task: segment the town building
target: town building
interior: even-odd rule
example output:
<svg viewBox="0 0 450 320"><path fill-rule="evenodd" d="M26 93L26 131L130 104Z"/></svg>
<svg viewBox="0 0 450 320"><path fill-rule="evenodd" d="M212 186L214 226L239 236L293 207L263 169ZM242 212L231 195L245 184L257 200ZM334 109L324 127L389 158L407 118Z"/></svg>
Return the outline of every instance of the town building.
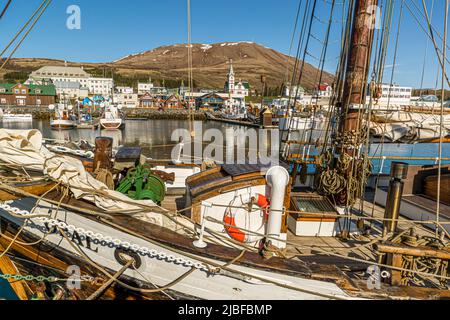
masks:
<svg viewBox="0 0 450 320"><path fill-rule="evenodd" d="M163 98L155 96L149 93L145 93L144 95L140 96L139 101L139 107L141 108L162 109L165 107L166 98Z"/></svg>
<svg viewBox="0 0 450 320"><path fill-rule="evenodd" d="M153 84L150 79L148 83L138 83L138 93L139 95L143 95L147 93L151 93L152 89L154 88L154 84Z"/></svg>
<svg viewBox="0 0 450 320"><path fill-rule="evenodd" d="M114 80L111 78L101 78L93 77L81 67L55 66L45 66L32 72L27 80L26 84L43 84L49 81L53 83L58 82L78 82L82 88L88 88L90 95L103 95L107 96L111 95L114 85ZM79 96L80 99L85 97Z"/></svg>
<svg viewBox="0 0 450 320"><path fill-rule="evenodd" d="M232 59L230 62L230 68L229 72L227 76L228 77L226 83L225 81L224 91L225 93L229 93L232 97L233 98L241 98L241 99L246 97L249 96L250 86L248 82L240 80L236 81L235 73L233 68Z"/></svg>
<svg viewBox="0 0 450 320"><path fill-rule="evenodd" d="M185 108L185 104L182 100L179 95L171 95L164 103L164 108L167 109L183 109Z"/></svg>
<svg viewBox="0 0 450 320"><path fill-rule="evenodd" d="M51 84L44 85L40 85L12 84L0 84L0 106L28 106L45 107L52 104L55 104L57 95L55 86Z"/></svg>
<svg viewBox="0 0 450 320"><path fill-rule="evenodd" d="M189 90L189 87L185 86L183 79L181 85L179 89L179 94L180 96L184 96Z"/></svg>
<svg viewBox="0 0 450 320"><path fill-rule="evenodd" d="M89 89L86 87L82 87L80 83L81 82L67 81L54 81L54 87L55 85L57 95L60 97L68 99L78 99L83 97L87 97L89 94Z"/></svg>
<svg viewBox="0 0 450 320"><path fill-rule="evenodd" d="M320 98L330 98L332 97L334 92L333 87L326 83L325 84L321 84L317 86L315 92L314 96Z"/></svg>
<svg viewBox="0 0 450 320"><path fill-rule="evenodd" d="M285 97L296 98L300 100L303 99L303 98L305 94L305 89L301 86L295 85L297 86L292 86L289 84L285 87L284 91L284 95Z"/></svg>
<svg viewBox="0 0 450 320"><path fill-rule="evenodd" d="M134 92L134 88L130 87L121 86L117 86L115 89L115 93L129 94L133 94Z"/></svg>
<svg viewBox="0 0 450 320"><path fill-rule="evenodd" d="M113 101L115 104L123 106L125 108L135 108L139 106L139 101L138 94L132 93L115 93L113 97Z"/></svg>
<svg viewBox="0 0 450 320"><path fill-rule="evenodd" d="M112 94L114 86L114 80L111 78L102 78L90 77L89 80L88 86L90 94L94 95L98 95L109 96Z"/></svg>
<svg viewBox="0 0 450 320"><path fill-rule="evenodd" d="M385 105L389 104L394 105L410 105L411 101L413 88L411 87L405 87L394 84L392 86L389 84L382 84L381 87L380 97L378 100L378 105Z"/></svg>
<svg viewBox="0 0 450 320"><path fill-rule="evenodd" d="M225 94L213 93L208 93L196 98L196 106L197 108L210 109L219 110L224 108L225 104L225 103L228 99Z"/></svg>

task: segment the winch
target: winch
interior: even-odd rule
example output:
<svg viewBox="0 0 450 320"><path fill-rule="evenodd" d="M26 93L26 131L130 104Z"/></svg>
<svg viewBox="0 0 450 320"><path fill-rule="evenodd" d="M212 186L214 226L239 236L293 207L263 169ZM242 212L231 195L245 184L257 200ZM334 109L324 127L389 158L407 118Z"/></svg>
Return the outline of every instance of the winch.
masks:
<svg viewBox="0 0 450 320"><path fill-rule="evenodd" d="M164 200L166 193L166 189L164 181L152 171L149 165L145 164L140 164L133 168L129 169L126 176L122 180L116 190L126 195L135 200L151 200L159 205Z"/></svg>

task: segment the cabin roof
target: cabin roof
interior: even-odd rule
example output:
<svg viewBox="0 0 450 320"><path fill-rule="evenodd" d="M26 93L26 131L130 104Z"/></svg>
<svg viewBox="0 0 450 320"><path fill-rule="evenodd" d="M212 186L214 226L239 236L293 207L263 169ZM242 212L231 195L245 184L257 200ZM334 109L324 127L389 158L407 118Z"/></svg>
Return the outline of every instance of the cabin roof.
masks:
<svg viewBox="0 0 450 320"><path fill-rule="evenodd" d="M265 182L263 166L257 165L223 165L197 174L187 179L187 186L193 199L203 194L207 194L216 192L220 189L223 190L243 183L247 184L252 181L257 184L264 184Z"/></svg>

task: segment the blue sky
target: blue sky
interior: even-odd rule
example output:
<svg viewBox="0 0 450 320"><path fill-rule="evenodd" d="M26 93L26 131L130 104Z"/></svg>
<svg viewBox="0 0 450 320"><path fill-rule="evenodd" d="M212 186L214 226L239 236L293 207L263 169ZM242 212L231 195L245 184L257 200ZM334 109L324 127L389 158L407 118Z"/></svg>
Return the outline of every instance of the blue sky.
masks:
<svg viewBox="0 0 450 320"><path fill-rule="evenodd" d="M15 55L17 57L47 57L82 62L104 62L111 61L132 53L145 51L163 45L187 42L186 0L130 0L126 1L108 0L54 0L36 27ZM229 41L253 41L288 54L298 4L300 0L192 0L192 35L194 43L211 43ZM394 82L419 88L426 44L426 37L408 11L405 9L400 38L400 44ZM38 6L42 0L14 0L6 15L0 22L0 46L4 46ZM327 71L334 71L339 53L339 24L334 24L332 32L326 67ZM427 71L425 78L425 87L435 87L437 66L435 52L430 44L428 52ZM69 5L78 5L81 9L81 30L70 30L66 28L67 15L66 10ZM443 34L443 21L444 1L436 0L436 7L433 22L437 29ZM327 20L330 12L330 1L318 0L317 15L321 20ZM316 20L313 26L313 33L319 38L323 38L325 26ZM396 31L401 1L395 0L396 4L393 27ZM313 55L320 56L320 44L312 40L310 48ZM393 41L390 48L387 65L392 65ZM337 5L334 17L338 19L343 6ZM389 81L391 69L387 68L386 81ZM307 61L313 64L317 64L314 58L308 57ZM410 5L414 1L420 6L421 0L407 0ZM0 0L0 5L5 4L7 0ZM430 7L433 0L426 0Z"/></svg>

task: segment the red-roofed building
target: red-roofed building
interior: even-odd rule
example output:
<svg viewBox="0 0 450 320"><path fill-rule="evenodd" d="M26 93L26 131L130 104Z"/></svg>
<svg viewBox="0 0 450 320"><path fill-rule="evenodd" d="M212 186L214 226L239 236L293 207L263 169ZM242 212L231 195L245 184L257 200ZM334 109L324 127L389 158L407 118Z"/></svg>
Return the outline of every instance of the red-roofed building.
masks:
<svg viewBox="0 0 450 320"><path fill-rule="evenodd" d="M318 85L316 89L315 94L317 97L326 98L331 98L333 94L333 88L329 85L325 83L325 84Z"/></svg>

